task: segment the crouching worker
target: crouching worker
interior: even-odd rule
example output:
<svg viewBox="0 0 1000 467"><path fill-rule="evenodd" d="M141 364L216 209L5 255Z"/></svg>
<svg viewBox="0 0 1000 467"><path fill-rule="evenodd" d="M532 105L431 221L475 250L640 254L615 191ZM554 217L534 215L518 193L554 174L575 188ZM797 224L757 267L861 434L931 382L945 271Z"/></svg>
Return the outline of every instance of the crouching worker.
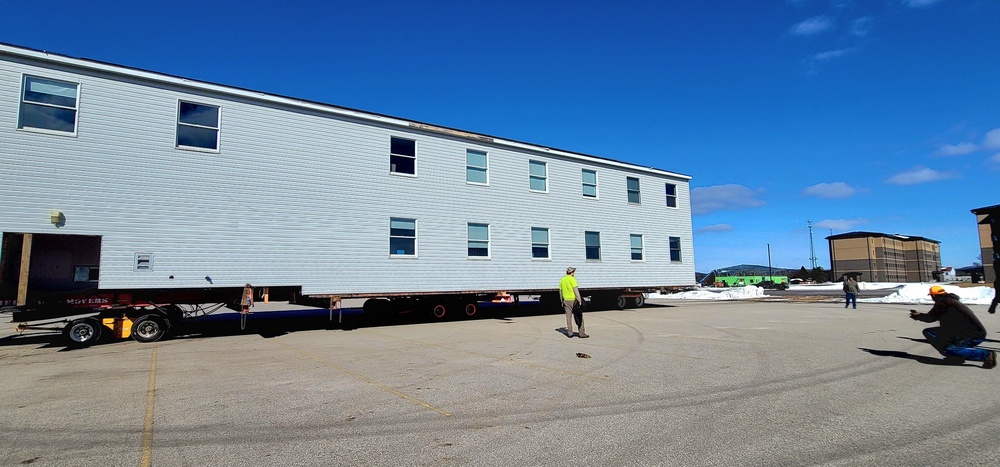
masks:
<svg viewBox="0 0 1000 467"><path fill-rule="evenodd" d="M910 318L918 321L931 322L939 322L941 326L924 329L923 334L929 343L944 356L946 361L957 363L965 360L982 361L984 370L996 367L996 355L995 351L975 347L985 340L986 330L970 309L959 301L959 296L946 292L941 286L931 286L929 294L934 302L932 309L926 313L920 313L915 310L910 310Z"/></svg>

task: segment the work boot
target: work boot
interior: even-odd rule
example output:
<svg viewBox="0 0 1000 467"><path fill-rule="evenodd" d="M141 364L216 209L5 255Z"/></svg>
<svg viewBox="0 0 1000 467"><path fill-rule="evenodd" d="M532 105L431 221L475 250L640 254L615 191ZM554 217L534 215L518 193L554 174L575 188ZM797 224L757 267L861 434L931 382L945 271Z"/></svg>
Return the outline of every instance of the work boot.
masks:
<svg viewBox="0 0 1000 467"><path fill-rule="evenodd" d="M996 351L991 350L987 358L983 363L982 368L985 369L991 369L997 366L996 356Z"/></svg>

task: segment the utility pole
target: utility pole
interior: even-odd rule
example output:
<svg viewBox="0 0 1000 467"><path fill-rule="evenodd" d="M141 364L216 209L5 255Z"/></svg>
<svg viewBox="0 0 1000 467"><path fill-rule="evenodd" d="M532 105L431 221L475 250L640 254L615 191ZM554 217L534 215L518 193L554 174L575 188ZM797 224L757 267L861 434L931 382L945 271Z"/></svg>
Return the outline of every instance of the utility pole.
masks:
<svg viewBox="0 0 1000 467"><path fill-rule="evenodd" d="M817 259L815 253L814 243L813 236L813 229L812 220L807 221L809 233L810 247L810 256L809 258L811 266L811 269L816 269L817 265Z"/></svg>

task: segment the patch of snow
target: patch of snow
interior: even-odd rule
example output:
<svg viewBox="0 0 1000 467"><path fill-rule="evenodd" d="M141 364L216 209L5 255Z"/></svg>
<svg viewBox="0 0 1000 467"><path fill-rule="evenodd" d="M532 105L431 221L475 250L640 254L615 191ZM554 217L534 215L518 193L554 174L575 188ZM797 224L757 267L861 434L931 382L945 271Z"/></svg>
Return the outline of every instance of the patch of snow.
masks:
<svg viewBox="0 0 1000 467"><path fill-rule="evenodd" d="M885 297L873 298L859 298L857 302L878 303L933 304L932 300L928 294L930 286L935 284L926 283L912 284L904 284L901 289ZM961 302L965 304L988 305L992 302L995 290L991 287L980 286L974 287L960 287L948 285L942 285L946 292L958 295Z"/></svg>
<svg viewBox="0 0 1000 467"><path fill-rule="evenodd" d="M669 294L650 294L648 298L674 299L683 300L737 300L755 298L761 298L765 296L764 289L756 286L744 286L742 287L712 288L703 288L698 290Z"/></svg>

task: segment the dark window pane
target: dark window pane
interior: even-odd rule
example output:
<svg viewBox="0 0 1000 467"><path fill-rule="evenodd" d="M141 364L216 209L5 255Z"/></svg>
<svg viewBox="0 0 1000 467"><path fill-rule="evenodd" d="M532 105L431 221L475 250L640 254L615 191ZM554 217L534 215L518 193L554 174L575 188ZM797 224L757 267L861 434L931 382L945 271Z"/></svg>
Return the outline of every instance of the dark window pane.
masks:
<svg viewBox="0 0 1000 467"><path fill-rule="evenodd" d="M396 138L391 138L391 153L394 154L415 157L415 141Z"/></svg>
<svg viewBox="0 0 1000 467"><path fill-rule="evenodd" d="M470 246L468 249L468 255L471 257L488 257L489 251L488 253L488 248L482 248Z"/></svg>
<svg viewBox="0 0 1000 467"><path fill-rule="evenodd" d="M53 130L58 131L73 132L75 128L76 111L74 110L30 104L28 103L22 103L21 109L20 128L36 128Z"/></svg>
<svg viewBox="0 0 1000 467"><path fill-rule="evenodd" d="M74 83L68 83L39 78L26 77L24 93L23 97L25 101L43 103L76 108L76 103L77 85Z"/></svg>
<svg viewBox="0 0 1000 467"><path fill-rule="evenodd" d="M415 174L415 158L404 157L400 156L390 156L390 171L397 173Z"/></svg>
<svg viewBox="0 0 1000 467"><path fill-rule="evenodd" d="M643 259L641 250L635 251L637 250L633 250L631 254L631 259L634 260L641 260Z"/></svg>
<svg viewBox="0 0 1000 467"><path fill-rule="evenodd" d="M210 149L217 149L217 140L218 130L187 126L183 125L177 125L177 145L182 146L203 148Z"/></svg>
<svg viewBox="0 0 1000 467"><path fill-rule="evenodd" d="M586 259L600 259L600 246L592 247L588 246L586 249Z"/></svg>
<svg viewBox="0 0 1000 467"><path fill-rule="evenodd" d="M548 247L544 246L532 246L532 258L548 258Z"/></svg>
<svg viewBox="0 0 1000 467"><path fill-rule="evenodd" d="M184 102L180 102L179 115L179 122L189 124L218 128L218 107L190 103Z"/></svg>
<svg viewBox="0 0 1000 467"><path fill-rule="evenodd" d="M415 239L409 238L390 238L390 254L399 255L415 255Z"/></svg>

